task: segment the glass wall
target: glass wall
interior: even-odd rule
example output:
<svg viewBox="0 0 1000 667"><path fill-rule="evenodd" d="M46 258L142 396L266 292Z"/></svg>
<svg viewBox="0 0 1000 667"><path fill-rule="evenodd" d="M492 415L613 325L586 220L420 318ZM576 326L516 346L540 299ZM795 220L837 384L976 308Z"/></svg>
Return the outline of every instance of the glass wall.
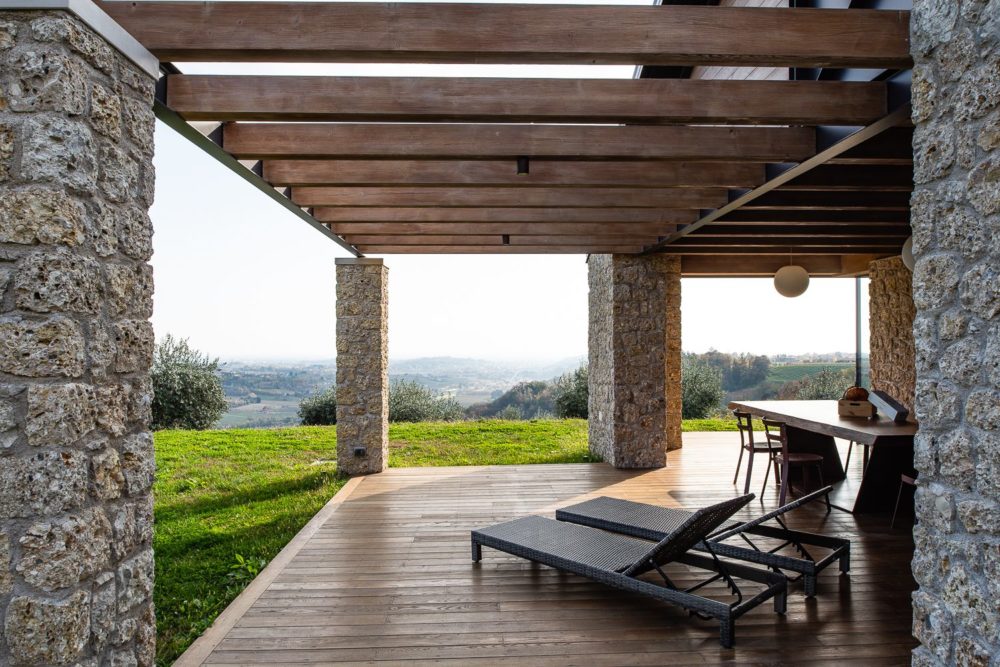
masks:
<svg viewBox="0 0 1000 667"><path fill-rule="evenodd" d="M856 282L856 307L857 312L856 319L856 384L870 389L870 354L869 303L869 287L870 279L866 277L857 277Z"/></svg>

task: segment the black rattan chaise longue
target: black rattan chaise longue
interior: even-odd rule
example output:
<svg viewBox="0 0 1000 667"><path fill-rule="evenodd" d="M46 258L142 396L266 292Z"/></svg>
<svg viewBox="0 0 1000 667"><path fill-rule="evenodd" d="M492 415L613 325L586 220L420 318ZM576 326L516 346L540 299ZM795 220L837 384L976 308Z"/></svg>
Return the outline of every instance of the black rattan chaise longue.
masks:
<svg viewBox="0 0 1000 667"><path fill-rule="evenodd" d="M720 622L720 641L725 648L733 645L735 619L773 597L775 612L783 614L786 608L787 578L782 574L718 559L714 545L708 542L708 536L754 498L752 493L692 512L656 543L617 533L538 516L525 517L471 532L472 560L478 562L482 557L482 545L582 576L613 587L645 595L678 605L704 618L714 618ZM707 579L687 589L678 589L662 569L668 563L677 563L709 571L713 574ZM728 585L736 600L730 604L695 594L698 589L721 578ZM751 597L744 597L733 577L764 584L764 590ZM662 585L638 577L654 570L662 577ZM709 555L690 553L697 544Z"/></svg>
<svg viewBox="0 0 1000 667"><path fill-rule="evenodd" d="M850 565L850 540L789 529L782 519L783 515L796 508L825 496L831 491L831 487L825 487L795 500L745 523L734 523L713 534L705 544L697 543L691 548L704 552L709 544L715 556L723 556L766 566L775 570L797 573L789 577L790 581L803 580L804 594L809 597L816 595L817 575L830 564L838 562L841 573L848 572ZM648 540L659 541L694 514L692 512L606 497L600 497L556 511L558 520L602 529ZM760 548L748 536L769 538L781 542L775 546ZM817 560L808 549L818 547L830 552ZM740 537L747 545L727 543L723 540ZM774 519L779 526L765 526L761 524ZM787 552L787 546L795 551L796 555Z"/></svg>

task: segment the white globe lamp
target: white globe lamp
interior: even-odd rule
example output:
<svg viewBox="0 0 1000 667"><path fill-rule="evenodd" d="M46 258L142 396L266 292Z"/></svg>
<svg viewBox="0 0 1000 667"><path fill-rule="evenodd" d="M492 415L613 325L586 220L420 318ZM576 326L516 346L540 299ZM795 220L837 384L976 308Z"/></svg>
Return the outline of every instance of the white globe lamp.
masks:
<svg viewBox="0 0 1000 667"><path fill-rule="evenodd" d="M808 272L803 267L795 265L781 267L775 274L774 279L774 285L777 292L783 296L790 298L797 297L804 293L807 289L809 285L810 279Z"/></svg>
<svg viewBox="0 0 1000 667"><path fill-rule="evenodd" d="M912 272L914 268L915 262L912 250L912 244L913 240L911 236L906 239L901 252L901 259L905 266Z"/></svg>

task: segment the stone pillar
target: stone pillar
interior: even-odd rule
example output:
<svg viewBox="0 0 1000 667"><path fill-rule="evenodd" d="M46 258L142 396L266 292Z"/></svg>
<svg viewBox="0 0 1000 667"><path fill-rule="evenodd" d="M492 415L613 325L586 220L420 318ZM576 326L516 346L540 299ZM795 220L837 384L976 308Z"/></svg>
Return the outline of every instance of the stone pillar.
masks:
<svg viewBox="0 0 1000 667"><path fill-rule="evenodd" d="M916 371L913 326L915 311L912 294L912 275L898 256L871 262L869 268L870 371L872 388L884 391L898 400L913 414Z"/></svg>
<svg viewBox="0 0 1000 667"><path fill-rule="evenodd" d="M590 255L589 262L589 445L591 453L617 468L648 468L666 466L666 452L681 447L681 364L680 259L670 255Z"/></svg>
<svg viewBox="0 0 1000 667"><path fill-rule="evenodd" d="M336 259L337 297L336 327L337 339L337 445L338 469L352 475L382 472L388 467L388 368L387 287L388 271L380 258Z"/></svg>
<svg viewBox="0 0 1000 667"><path fill-rule="evenodd" d="M914 60L913 99L915 188L912 205L916 360L916 415L921 427L916 439L915 463L919 472L913 570L919 589L914 594L913 632L921 644L913 653L914 665L994 665L1000 652L1000 486L1000 256L996 246L1000 231L1000 10L996 0L965 0L958 2L915 0L911 23L911 41Z"/></svg>
<svg viewBox="0 0 1000 667"><path fill-rule="evenodd" d="M0 11L0 612L3 618L0 664L37 665L154 664L155 639L152 542L154 453L150 430L152 327L151 223L147 213L153 198L153 75L129 60L70 11Z"/></svg>

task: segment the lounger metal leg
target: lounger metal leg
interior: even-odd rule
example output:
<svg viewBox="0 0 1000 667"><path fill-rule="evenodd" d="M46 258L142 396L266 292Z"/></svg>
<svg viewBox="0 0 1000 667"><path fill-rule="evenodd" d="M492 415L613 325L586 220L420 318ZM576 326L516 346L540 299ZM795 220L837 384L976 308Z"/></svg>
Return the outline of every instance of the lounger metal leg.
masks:
<svg viewBox="0 0 1000 667"><path fill-rule="evenodd" d="M803 576L804 584L804 593L806 597L815 597L817 590L817 579L816 575L807 574Z"/></svg>
<svg viewBox="0 0 1000 667"><path fill-rule="evenodd" d="M481 561L482 557L482 548L480 544L473 539L471 544L472 558L472 562L477 562Z"/></svg>
<svg viewBox="0 0 1000 667"><path fill-rule="evenodd" d="M783 615L787 612L787 587L786 589L776 594L774 598L774 612Z"/></svg>
<svg viewBox="0 0 1000 667"><path fill-rule="evenodd" d="M839 560L839 569L841 573L845 574L849 572L850 568L850 551L845 551L841 556Z"/></svg>
<svg viewBox="0 0 1000 667"><path fill-rule="evenodd" d="M720 620L720 643L725 648L732 648L734 645L734 621L730 618L725 618Z"/></svg>

